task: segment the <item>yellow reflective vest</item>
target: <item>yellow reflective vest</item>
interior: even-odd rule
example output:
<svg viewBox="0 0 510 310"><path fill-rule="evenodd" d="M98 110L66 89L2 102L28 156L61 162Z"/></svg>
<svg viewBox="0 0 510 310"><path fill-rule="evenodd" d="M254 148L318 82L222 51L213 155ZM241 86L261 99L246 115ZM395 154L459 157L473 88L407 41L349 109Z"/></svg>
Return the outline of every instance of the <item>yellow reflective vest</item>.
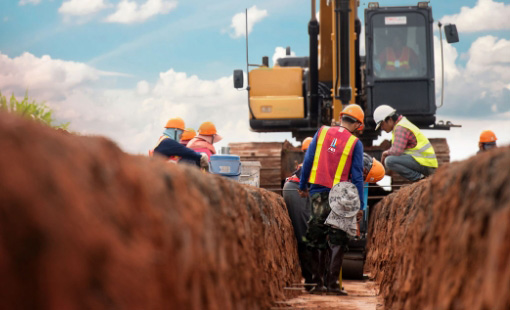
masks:
<svg viewBox="0 0 510 310"><path fill-rule="evenodd" d="M395 137L395 131L398 126L401 126L411 131L415 136L417 141L417 145L414 148L406 149L404 153L412 156L420 165L428 167L437 168L438 164L434 149L430 142L417 127L404 117L395 125L392 134L392 143L394 143Z"/></svg>

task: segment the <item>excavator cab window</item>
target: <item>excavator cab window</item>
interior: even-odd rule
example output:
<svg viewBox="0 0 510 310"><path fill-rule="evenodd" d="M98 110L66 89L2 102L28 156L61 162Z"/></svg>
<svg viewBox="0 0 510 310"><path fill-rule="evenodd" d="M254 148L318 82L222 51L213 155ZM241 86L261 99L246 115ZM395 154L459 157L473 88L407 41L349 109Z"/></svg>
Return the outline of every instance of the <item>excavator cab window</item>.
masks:
<svg viewBox="0 0 510 310"><path fill-rule="evenodd" d="M367 106L365 113L367 129L374 128L373 117L373 111L379 106L385 104L393 107L420 128L425 128L435 123L435 114L436 110L435 99L434 69L433 22L431 7L405 6L407 7L382 7L365 9L366 37L366 71L365 88L367 96Z"/></svg>
<svg viewBox="0 0 510 310"><path fill-rule="evenodd" d="M393 78L422 77L427 74L426 24L425 18L423 15L415 13L409 13L405 14L395 15L380 14L373 17L373 40L374 44L373 65L375 76L379 78Z"/></svg>

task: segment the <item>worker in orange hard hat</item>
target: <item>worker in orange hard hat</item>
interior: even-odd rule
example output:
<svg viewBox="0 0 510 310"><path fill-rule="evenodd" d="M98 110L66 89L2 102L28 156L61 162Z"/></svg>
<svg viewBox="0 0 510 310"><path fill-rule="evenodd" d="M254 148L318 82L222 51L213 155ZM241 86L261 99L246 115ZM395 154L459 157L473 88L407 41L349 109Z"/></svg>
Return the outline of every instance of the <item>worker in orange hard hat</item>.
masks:
<svg viewBox="0 0 510 310"><path fill-rule="evenodd" d="M365 153L364 154L364 164L363 171L364 179L366 183L375 183L381 180L382 180L385 175L385 170L383 165L379 161Z"/></svg>
<svg viewBox="0 0 510 310"><path fill-rule="evenodd" d="M479 149L478 153L486 151L490 149L497 148L497 146L496 142L497 138L493 131L489 130L485 130L480 134L479 143Z"/></svg>
<svg viewBox="0 0 510 310"><path fill-rule="evenodd" d="M300 197L298 192L301 173L301 164L299 164L296 171L291 176L287 178L283 188L283 197L286 204L289 215L297 242L298 252L298 256L301 268L302 276L307 284L313 283L312 279L311 256L311 251L307 248L306 243L303 239L306 233L308 226L308 221L310 218L310 204L309 197ZM312 137L308 137L303 140L301 147L302 152L306 152L313 138ZM305 286L305 290L310 290L313 286Z"/></svg>
<svg viewBox="0 0 510 310"><path fill-rule="evenodd" d="M309 147L310 144L313 139L312 137L308 137L303 140L301 148L303 152L307 152L306 151Z"/></svg>
<svg viewBox="0 0 510 310"><path fill-rule="evenodd" d="M360 210L364 210L363 169L363 146L361 142L353 133L363 130L364 122L364 113L361 107L355 104L351 104L346 106L340 114L341 123L339 127L322 126L315 135L306 153L303 164L299 187L299 192L302 197L311 196L311 216L306 236L307 246L313 249L312 253L313 281L316 285L310 292L320 294L325 293L339 295L346 295L347 293L341 289L338 281L343 259L352 231L345 227L341 228L326 225L325 222L331 211L331 207L329 203L329 194L333 186L342 182L349 182L353 184L359 194ZM326 263L329 255L329 264ZM327 275L325 280L323 274Z"/></svg>
<svg viewBox="0 0 510 310"><path fill-rule="evenodd" d="M210 156L216 154L215 146L214 148L213 144L222 140L222 138L217 132L215 125L211 122L208 121L201 124L198 130L198 135L192 139L187 145L187 147L199 152L203 152L207 154L210 160Z"/></svg>
<svg viewBox="0 0 510 310"><path fill-rule="evenodd" d="M208 159L206 154L201 154L190 149L184 146L179 143L181 136L185 129L184 121L180 118L173 118L168 120L165 126L165 129L156 146L153 150L149 151L150 156L157 154L164 156L171 162L193 163L202 168L208 168Z"/></svg>
<svg viewBox="0 0 510 310"><path fill-rule="evenodd" d="M192 140L196 135L196 131L194 129L190 128L186 128L183 133L181 137L180 142L182 145L187 146L187 145L191 139Z"/></svg>

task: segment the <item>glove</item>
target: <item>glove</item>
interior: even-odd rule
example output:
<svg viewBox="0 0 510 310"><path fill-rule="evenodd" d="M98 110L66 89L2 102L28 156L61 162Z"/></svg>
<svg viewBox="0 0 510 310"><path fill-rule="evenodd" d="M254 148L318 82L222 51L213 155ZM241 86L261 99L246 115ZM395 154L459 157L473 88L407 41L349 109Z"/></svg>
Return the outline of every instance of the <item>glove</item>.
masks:
<svg viewBox="0 0 510 310"><path fill-rule="evenodd" d="M207 172L209 169L209 161L208 157L206 153L199 153L201 154L200 163L200 168L205 169Z"/></svg>

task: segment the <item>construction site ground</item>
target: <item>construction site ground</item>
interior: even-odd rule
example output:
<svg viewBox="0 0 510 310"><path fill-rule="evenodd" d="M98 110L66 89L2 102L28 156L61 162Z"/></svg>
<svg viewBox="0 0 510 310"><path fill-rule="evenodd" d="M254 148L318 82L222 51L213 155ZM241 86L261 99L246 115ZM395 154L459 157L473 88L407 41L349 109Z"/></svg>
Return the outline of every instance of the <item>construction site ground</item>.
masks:
<svg viewBox="0 0 510 310"><path fill-rule="evenodd" d="M359 280L343 280L343 288L348 292L348 296L316 295L307 293L302 291L300 295L287 300L284 302L278 302L276 307L272 309L316 309L327 310L332 309L359 310L384 310L383 298L379 294L378 284L371 280L357 281Z"/></svg>

